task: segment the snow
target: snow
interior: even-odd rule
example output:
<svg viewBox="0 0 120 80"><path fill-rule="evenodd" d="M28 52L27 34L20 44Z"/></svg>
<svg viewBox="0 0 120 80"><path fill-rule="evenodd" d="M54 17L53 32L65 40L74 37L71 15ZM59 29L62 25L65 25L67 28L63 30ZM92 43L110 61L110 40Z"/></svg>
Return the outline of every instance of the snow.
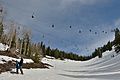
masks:
<svg viewBox="0 0 120 80"><path fill-rule="evenodd" d="M7 72L0 74L0 80L120 80L120 55L115 53L114 49L111 51L107 51L103 53L103 57L101 58L96 57L88 61L82 61L84 62L79 61L67 60L67 59L62 61L57 59L51 59L51 57L48 58L48 55L47 58L43 58L41 62L48 63L54 66L55 67L50 67L50 69L23 69L24 73L24 75L18 74L12 74L9 72ZM111 56L115 55L114 56L114 57ZM14 68L13 71L15 71Z"/></svg>
<svg viewBox="0 0 120 80"><path fill-rule="evenodd" d="M6 51L9 47L10 46L0 43L0 51Z"/></svg>

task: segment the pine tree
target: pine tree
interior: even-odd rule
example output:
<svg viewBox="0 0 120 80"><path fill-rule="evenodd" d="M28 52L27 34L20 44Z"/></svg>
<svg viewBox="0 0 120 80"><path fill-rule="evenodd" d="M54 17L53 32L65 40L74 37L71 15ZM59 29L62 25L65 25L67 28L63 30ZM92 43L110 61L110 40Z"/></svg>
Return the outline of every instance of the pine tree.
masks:
<svg viewBox="0 0 120 80"><path fill-rule="evenodd" d="M107 50L110 50L108 51L112 50L112 45L110 41L107 43Z"/></svg>
<svg viewBox="0 0 120 80"><path fill-rule="evenodd" d="M56 47L54 54L54 56L57 60L59 57L59 52L57 48Z"/></svg>
<svg viewBox="0 0 120 80"><path fill-rule="evenodd" d="M44 46L43 44L42 48L43 56L47 55L46 54L45 44Z"/></svg>
<svg viewBox="0 0 120 80"><path fill-rule="evenodd" d="M115 31L115 37L114 44L116 45L120 44L120 32L118 28L116 28Z"/></svg>
<svg viewBox="0 0 120 80"><path fill-rule="evenodd" d="M46 51L46 55L50 56L50 47L49 45Z"/></svg>
<svg viewBox="0 0 120 80"><path fill-rule="evenodd" d="M1 38L4 32L3 29L4 31L3 27L4 27L2 22L0 22L0 38Z"/></svg>
<svg viewBox="0 0 120 80"><path fill-rule="evenodd" d="M92 54L92 56L93 58L97 56L98 55L97 51L98 52L96 48L95 50Z"/></svg>
<svg viewBox="0 0 120 80"><path fill-rule="evenodd" d="M98 56L100 58L102 58L102 55L101 48L98 48L98 52L97 50Z"/></svg>
<svg viewBox="0 0 120 80"><path fill-rule="evenodd" d="M43 42L40 43L42 49L43 46Z"/></svg>

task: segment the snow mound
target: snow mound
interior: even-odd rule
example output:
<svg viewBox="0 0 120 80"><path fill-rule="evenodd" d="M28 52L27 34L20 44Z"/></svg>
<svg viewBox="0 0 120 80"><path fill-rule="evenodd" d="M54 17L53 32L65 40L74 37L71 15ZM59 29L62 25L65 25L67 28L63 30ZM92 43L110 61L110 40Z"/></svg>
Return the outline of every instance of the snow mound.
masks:
<svg viewBox="0 0 120 80"><path fill-rule="evenodd" d="M0 51L5 51L10 48L9 47L9 46L4 44L0 43Z"/></svg>

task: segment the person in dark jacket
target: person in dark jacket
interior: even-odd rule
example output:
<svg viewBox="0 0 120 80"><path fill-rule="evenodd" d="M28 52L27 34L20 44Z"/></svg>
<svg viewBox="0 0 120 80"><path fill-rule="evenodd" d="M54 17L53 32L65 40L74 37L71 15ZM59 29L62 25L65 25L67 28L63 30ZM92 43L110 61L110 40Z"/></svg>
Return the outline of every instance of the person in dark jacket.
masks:
<svg viewBox="0 0 120 80"><path fill-rule="evenodd" d="M22 75L23 73L22 67L23 63L23 59L22 57L19 63L19 67L21 72Z"/></svg>
<svg viewBox="0 0 120 80"><path fill-rule="evenodd" d="M19 68L22 75L23 73L22 67L23 63L23 58L21 58L20 62L16 61L16 73L18 74L19 73L18 70Z"/></svg>
<svg viewBox="0 0 120 80"><path fill-rule="evenodd" d="M19 63L16 59L16 72L18 75Z"/></svg>

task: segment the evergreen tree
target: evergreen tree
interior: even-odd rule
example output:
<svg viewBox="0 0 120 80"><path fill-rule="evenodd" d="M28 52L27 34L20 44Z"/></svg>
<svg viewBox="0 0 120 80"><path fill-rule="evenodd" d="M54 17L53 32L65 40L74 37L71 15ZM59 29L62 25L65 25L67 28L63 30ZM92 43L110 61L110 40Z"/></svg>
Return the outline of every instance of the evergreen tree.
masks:
<svg viewBox="0 0 120 80"><path fill-rule="evenodd" d="M60 58L59 55L59 51L56 47L54 54L54 56L56 59Z"/></svg>
<svg viewBox="0 0 120 80"><path fill-rule="evenodd" d="M43 44L42 48L43 56L47 55L46 54L45 44L44 46Z"/></svg>
<svg viewBox="0 0 120 80"><path fill-rule="evenodd" d="M101 58L102 58L102 55L101 48L98 48L97 53L98 53L98 57Z"/></svg>
<svg viewBox="0 0 120 80"><path fill-rule="evenodd" d="M46 55L50 56L50 46L48 46L46 51Z"/></svg>
<svg viewBox="0 0 120 80"><path fill-rule="evenodd" d="M107 50L111 51L112 49L112 45L110 41L107 43Z"/></svg>
<svg viewBox="0 0 120 80"><path fill-rule="evenodd" d="M4 31L3 27L4 27L2 22L0 22L0 38L1 38L4 32L3 29Z"/></svg>
<svg viewBox="0 0 120 80"><path fill-rule="evenodd" d="M41 49L43 46L43 42L39 43L41 44Z"/></svg>
<svg viewBox="0 0 120 80"><path fill-rule="evenodd" d="M38 46L35 44L33 48L34 50L34 56L33 54L32 58L35 63L39 63L40 61L40 53L39 55L40 52Z"/></svg>
<svg viewBox="0 0 120 80"><path fill-rule="evenodd" d="M120 44L120 32L118 28L116 28L115 31L115 37L114 44L116 45Z"/></svg>
<svg viewBox="0 0 120 80"><path fill-rule="evenodd" d="M95 50L92 54L92 58L96 57L98 54L97 53L97 49L95 49Z"/></svg>

